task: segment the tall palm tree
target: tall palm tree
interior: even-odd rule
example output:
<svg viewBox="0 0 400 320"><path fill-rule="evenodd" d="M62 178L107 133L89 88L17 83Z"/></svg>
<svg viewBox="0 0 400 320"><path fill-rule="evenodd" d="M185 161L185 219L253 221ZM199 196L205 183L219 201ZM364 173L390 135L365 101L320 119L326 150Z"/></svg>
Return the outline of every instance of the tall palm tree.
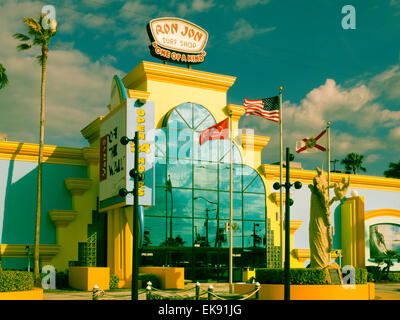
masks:
<svg viewBox="0 0 400 320"><path fill-rule="evenodd" d="M360 170L364 172L367 172L366 168L362 167L362 165L364 161L364 155L360 155L355 153L349 153L345 158L341 160L341 165L342 163L345 167L346 171L351 171L354 173L352 174L357 174L357 171Z"/></svg>
<svg viewBox="0 0 400 320"><path fill-rule="evenodd" d="M0 62L0 89L1 89L8 85L8 78L6 72L6 70L2 64Z"/></svg>
<svg viewBox="0 0 400 320"><path fill-rule="evenodd" d="M23 22L27 29L28 35L20 33L14 34L13 38L20 40L22 43L17 46L18 51L28 50L33 46L39 46L42 53L35 58L41 67L42 71L41 86L40 126L40 137L38 163L38 178L36 218L35 241L34 268L34 276L36 284L38 285L40 281L39 274L39 256L40 234L40 222L41 204L42 170L43 149L44 139L44 119L46 72L47 69L48 47L49 42L56 32L57 27L57 23L55 20L49 21L43 21L45 15L41 15L38 19L29 17L24 17Z"/></svg>
<svg viewBox="0 0 400 320"><path fill-rule="evenodd" d="M400 179L400 160L398 163L390 162L389 165L389 169L385 171L384 172L384 176L387 177Z"/></svg>

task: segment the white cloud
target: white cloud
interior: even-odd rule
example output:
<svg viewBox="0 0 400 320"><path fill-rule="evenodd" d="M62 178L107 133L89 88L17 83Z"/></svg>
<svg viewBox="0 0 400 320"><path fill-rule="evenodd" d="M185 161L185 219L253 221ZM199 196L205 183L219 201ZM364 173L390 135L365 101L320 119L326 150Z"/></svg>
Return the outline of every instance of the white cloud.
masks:
<svg viewBox="0 0 400 320"><path fill-rule="evenodd" d="M258 34L261 34L272 31L276 29L276 27L262 28L255 28L250 25L245 19L241 18L234 24L233 29L233 30L227 33L227 37L229 42L231 43L235 43L242 40L248 40Z"/></svg>
<svg viewBox="0 0 400 320"><path fill-rule="evenodd" d="M179 4L178 7L178 12L181 17L185 17L186 16L193 13L199 13L207 11L213 7L215 6L214 0L192 0L194 1L184 2Z"/></svg>
<svg viewBox="0 0 400 320"><path fill-rule="evenodd" d="M271 1L267 0L236 0L236 5L237 9L241 9L255 6L256 5L264 5L269 3Z"/></svg>
<svg viewBox="0 0 400 320"><path fill-rule="evenodd" d="M81 129L100 115L107 113L106 105L108 104L111 79L114 74L123 75L121 71L116 69L109 64L113 62L113 57L104 57L101 62L92 60L85 54L72 48L67 43L68 50L56 49L49 52L46 86L45 123L45 143L56 144L60 137L68 145L75 145L80 146L85 142L79 133ZM40 93L41 69L34 58L39 52L38 48L32 49L26 52L17 52L16 47L19 42L11 37L14 32L25 32L22 22L23 16L33 16L40 11L41 3L32 3L27 1L16 3L8 2L0 6L0 40L2 44L1 59L6 68L11 83L7 88L0 91L0 131L7 133L10 141L38 142L39 128Z"/></svg>

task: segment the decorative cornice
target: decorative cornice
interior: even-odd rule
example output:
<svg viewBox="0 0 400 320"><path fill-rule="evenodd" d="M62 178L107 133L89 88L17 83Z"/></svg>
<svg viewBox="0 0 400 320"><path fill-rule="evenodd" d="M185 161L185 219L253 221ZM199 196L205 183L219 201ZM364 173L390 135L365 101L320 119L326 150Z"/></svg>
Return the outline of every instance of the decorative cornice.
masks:
<svg viewBox="0 0 400 320"><path fill-rule="evenodd" d="M270 196L272 201L279 207L280 205L280 192L272 192ZM286 197L286 193L284 192L282 192L282 201L284 205L285 203ZM289 195L292 196L292 194Z"/></svg>
<svg viewBox="0 0 400 320"><path fill-rule="evenodd" d="M389 178L370 176L347 174L335 173L331 172L330 177L332 182L340 182L344 177L346 180L350 177L350 188L356 188L369 189L382 190L395 191L400 192L400 179ZM293 181L298 180L305 184L312 183L313 178L316 176L316 171L308 170L296 169L290 168L290 180ZM261 171L268 180L279 181L279 165L263 164ZM286 168L283 168L283 175L285 176L286 172Z"/></svg>
<svg viewBox="0 0 400 320"><path fill-rule="evenodd" d="M225 108L225 110L228 116L232 116L232 120L234 121L238 121L240 118L245 112L245 111L244 107L240 105L228 104Z"/></svg>
<svg viewBox="0 0 400 320"><path fill-rule="evenodd" d="M262 151L262 150L269 142L271 137L253 135L247 134L242 134L240 137L243 149L248 150L252 150L258 152Z"/></svg>
<svg viewBox="0 0 400 320"><path fill-rule="evenodd" d="M43 152L43 163L48 163L74 165L87 165L86 161L83 156L82 149L78 148L65 147L46 145L44 145ZM0 141L0 159L23 161L36 162L38 161L39 145L37 144L17 142L5 141Z"/></svg>
<svg viewBox="0 0 400 320"><path fill-rule="evenodd" d="M236 77L222 75L180 67L144 61L142 61L138 66L127 74L122 80L125 87L129 89L136 89L143 83L147 81L156 81L195 87L226 92L232 86L236 79Z"/></svg>
<svg viewBox="0 0 400 320"><path fill-rule="evenodd" d="M65 184L68 190L70 191L71 195L81 195L89 189L93 182L93 180L92 179L84 178L69 178L65 179Z"/></svg>
<svg viewBox="0 0 400 320"><path fill-rule="evenodd" d="M99 140L100 132L100 125L101 121L103 118L103 116L100 116L89 124L84 128L81 131L82 136L91 144L95 142L98 138Z"/></svg>
<svg viewBox="0 0 400 320"><path fill-rule="evenodd" d="M0 244L0 253L1 257L20 258L26 258L27 254L26 247L29 246L31 251L31 257L34 253L35 246L31 244ZM46 261L50 260L56 255L57 255L61 248L61 246L57 245L49 244L45 245L44 243L40 245L39 255L40 259Z"/></svg>
<svg viewBox="0 0 400 320"><path fill-rule="evenodd" d="M373 210L365 213L364 218L366 220L377 217L386 216L391 216L395 217L400 218L400 210L392 209L376 209L378 210Z"/></svg>
<svg viewBox="0 0 400 320"><path fill-rule="evenodd" d="M150 93L145 91L137 90L127 89L128 98L134 99L138 99L144 101L148 100Z"/></svg>
<svg viewBox="0 0 400 320"><path fill-rule="evenodd" d="M90 164L98 164L99 162L99 149L97 148L84 147L83 149L82 147L82 151L84 159Z"/></svg>
<svg viewBox="0 0 400 320"><path fill-rule="evenodd" d="M68 226L70 222L74 220L78 213L76 211L72 210L50 210L48 213L50 217L50 218L56 226L57 227L64 227Z"/></svg>
<svg viewBox="0 0 400 320"><path fill-rule="evenodd" d="M292 234L293 235L300 227L304 221L296 220L291 220L290 223L290 234Z"/></svg>

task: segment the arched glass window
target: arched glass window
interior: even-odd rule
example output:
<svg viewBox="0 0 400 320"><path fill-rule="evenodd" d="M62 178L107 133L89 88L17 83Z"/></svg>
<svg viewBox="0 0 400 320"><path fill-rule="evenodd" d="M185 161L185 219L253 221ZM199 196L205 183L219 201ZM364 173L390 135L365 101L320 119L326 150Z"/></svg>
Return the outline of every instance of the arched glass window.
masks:
<svg viewBox="0 0 400 320"><path fill-rule="evenodd" d="M180 105L171 110L165 117L162 124L162 128L158 130L156 137L156 202L154 207L145 208L145 247L204 247L225 248L229 247L229 232L225 230L225 225L229 220L230 186L229 182L230 166L230 140L216 140L208 141L200 146L199 141L200 132L216 123L213 116L207 109L200 105L188 102ZM233 166L233 216L235 227L233 242L234 248L266 248L266 222L265 189L262 179L254 169L242 164L242 157L237 147L233 142L232 146Z"/></svg>

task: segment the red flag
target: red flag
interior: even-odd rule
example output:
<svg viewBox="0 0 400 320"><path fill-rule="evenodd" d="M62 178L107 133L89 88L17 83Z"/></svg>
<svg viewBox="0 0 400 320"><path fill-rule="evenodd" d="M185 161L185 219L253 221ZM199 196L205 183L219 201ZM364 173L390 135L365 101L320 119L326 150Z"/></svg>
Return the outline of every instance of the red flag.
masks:
<svg viewBox="0 0 400 320"><path fill-rule="evenodd" d="M224 139L229 139L229 118L226 118L226 119L208 128L201 132L199 139L199 141L200 145L201 145L207 141L211 140Z"/></svg>

